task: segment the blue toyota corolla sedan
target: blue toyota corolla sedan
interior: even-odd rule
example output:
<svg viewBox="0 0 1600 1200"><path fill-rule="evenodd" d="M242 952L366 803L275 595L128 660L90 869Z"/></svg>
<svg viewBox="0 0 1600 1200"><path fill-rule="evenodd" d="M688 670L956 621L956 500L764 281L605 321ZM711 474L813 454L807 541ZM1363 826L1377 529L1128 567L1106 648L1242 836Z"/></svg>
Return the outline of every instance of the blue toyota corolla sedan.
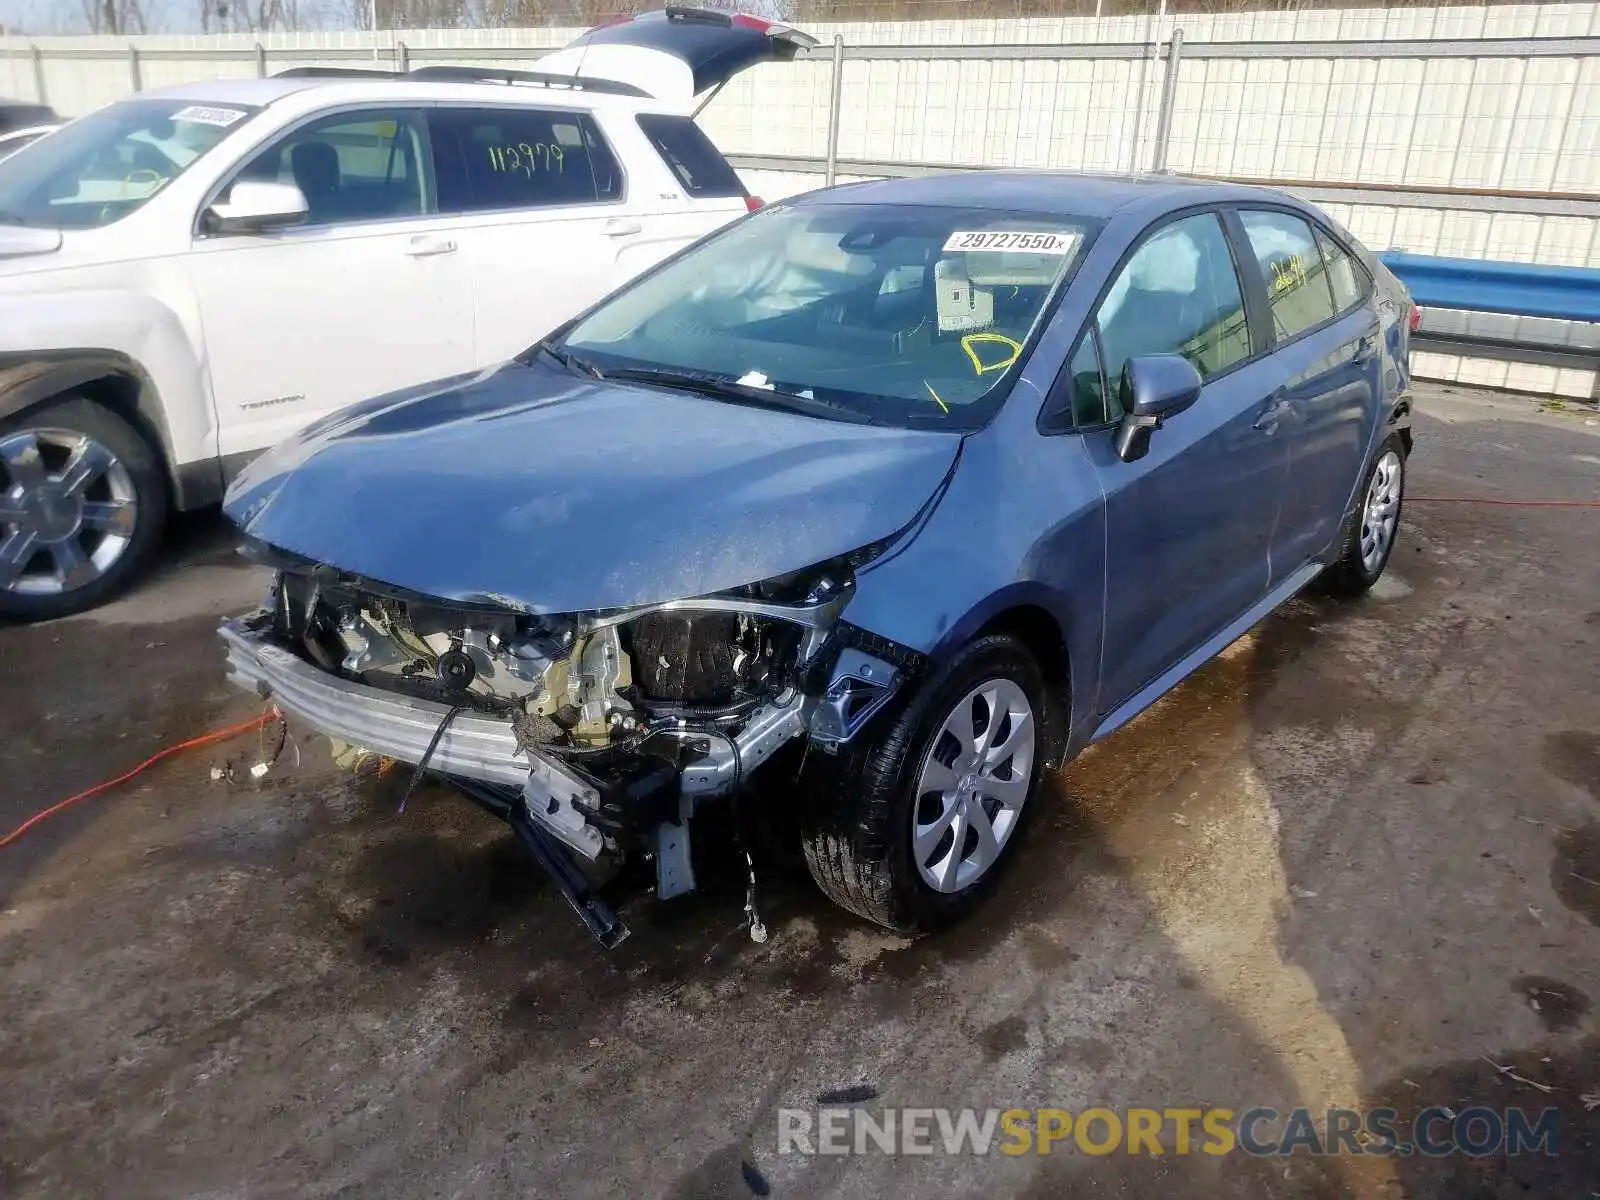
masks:
<svg viewBox="0 0 1600 1200"><path fill-rule="evenodd" d="M232 488L226 508L275 577L264 607L222 627L232 676L355 752L391 757L446 778L510 822L603 942L626 933L596 881L627 860L649 865L662 897L694 887L691 831L706 821L769 819L796 829L816 883L844 908L893 929L929 929L970 909L1025 847L1045 773L1129 720L1305 586L1359 596L1381 575L1394 546L1411 441L1406 354L1416 309L1387 269L1319 210L1273 191L1176 179L1000 172L864 183L821 191L764 209L661 264L500 369L375 399L314 426L255 462Z"/></svg>

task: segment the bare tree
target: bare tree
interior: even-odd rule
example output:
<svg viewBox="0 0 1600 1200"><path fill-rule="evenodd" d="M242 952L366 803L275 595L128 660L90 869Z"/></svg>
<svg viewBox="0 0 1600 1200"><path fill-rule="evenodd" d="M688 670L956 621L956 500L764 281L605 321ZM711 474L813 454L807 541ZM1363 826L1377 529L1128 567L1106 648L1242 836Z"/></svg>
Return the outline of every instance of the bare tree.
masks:
<svg viewBox="0 0 1600 1200"><path fill-rule="evenodd" d="M85 26L90 33L115 35L147 32L147 25L141 0L80 0L80 12Z"/></svg>

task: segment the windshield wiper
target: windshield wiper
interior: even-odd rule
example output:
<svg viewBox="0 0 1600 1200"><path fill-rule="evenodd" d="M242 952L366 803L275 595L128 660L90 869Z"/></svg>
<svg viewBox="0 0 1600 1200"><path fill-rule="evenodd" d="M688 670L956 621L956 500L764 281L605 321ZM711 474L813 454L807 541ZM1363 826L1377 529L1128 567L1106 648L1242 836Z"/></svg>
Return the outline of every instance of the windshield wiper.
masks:
<svg viewBox="0 0 1600 1200"><path fill-rule="evenodd" d="M585 358L563 348L558 347L547 341L542 341L534 348L547 354L569 370L598 379L606 378L599 367Z"/></svg>
<svg viewBox="0 0 1600 1200"><path fill-rule="evenodd" d="M830 419L843 419L854 423L882 426L890 424L854 407L819 398L815 395L741 383L712 373L649 368L616 368L607 371L604 378L615 381L636 382L689 391L708 396Z"/></svg>

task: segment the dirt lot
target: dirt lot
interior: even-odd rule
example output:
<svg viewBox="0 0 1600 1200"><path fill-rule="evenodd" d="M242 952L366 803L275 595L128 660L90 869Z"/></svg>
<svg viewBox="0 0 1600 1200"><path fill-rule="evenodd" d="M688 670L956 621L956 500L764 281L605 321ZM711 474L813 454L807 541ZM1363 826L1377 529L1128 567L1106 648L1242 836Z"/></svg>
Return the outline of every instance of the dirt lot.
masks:
<svg viewBox="0 0 1600 1200"><path fill-rule="evenodd" d="M595 948L499 825L441 788L425 787L399 817L397 776L348 781L308 741L299 767L241 787L211 781L212 766L257 756L254 736L168 760L121 789L67 811L0 855L0 1194L11 1196L747 1196L746 1160L779 1196L1575 1196L1600 1195L1600 1115L1579 1100L1600 1087L1600 718L1600 511L1412 502L1389 579L1361 605L1296 601L1136 723L1069 767L1002 894L965 927L914 944L845 919L799 880L770 883L765 946L744 935L741 876L728 861L693 898L629 905L634 937L610 956ZM159 577L111 609L50 626L0 629L0 828L135 763L160 746L260 711L222 681L214 621L255 601L262 579L231 556L226 531L209 518L184 526ZM880 1093L868 1106L1311 1105L1559 1106L1560 1157L1330 1160L1176 1157L809 1158L776 1154L776 1110L858 1081ZM1516 400L1433 391L1423 397L1413 496L1600 497L1600 426ZM1503 1077L1487 1058L1550 1090Z"/></svg>

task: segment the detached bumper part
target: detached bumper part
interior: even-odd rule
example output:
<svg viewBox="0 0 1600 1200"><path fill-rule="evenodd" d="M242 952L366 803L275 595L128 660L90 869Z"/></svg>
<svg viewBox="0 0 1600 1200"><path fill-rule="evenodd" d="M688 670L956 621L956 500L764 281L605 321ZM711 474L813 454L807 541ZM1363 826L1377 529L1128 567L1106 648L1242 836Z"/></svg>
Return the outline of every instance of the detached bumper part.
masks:
<svg viewBox="0 0 1600 1200"><path fill-rule="evenodd" d="M812 739L829 746L847 742L890 700L900 686L902 676L898 668L857 648L847 647L840 652L830 678L826 694L812 715L810 726Z"/></svg>
<svg viewBox="0 0 1600 1200"><path fill-rule="evenodd" d="M358 745L374 753L412 764L419 763L450 708L446 705L354 683L322 671L272 643L249 616L226 621L218 630L227 652L228 677L242 688L269 694L284 709L323 734ZM461 712L441 738L428 765L437 772L521 789L528 780L533 765L519 749L509 722L471 712Z"/></svg>

